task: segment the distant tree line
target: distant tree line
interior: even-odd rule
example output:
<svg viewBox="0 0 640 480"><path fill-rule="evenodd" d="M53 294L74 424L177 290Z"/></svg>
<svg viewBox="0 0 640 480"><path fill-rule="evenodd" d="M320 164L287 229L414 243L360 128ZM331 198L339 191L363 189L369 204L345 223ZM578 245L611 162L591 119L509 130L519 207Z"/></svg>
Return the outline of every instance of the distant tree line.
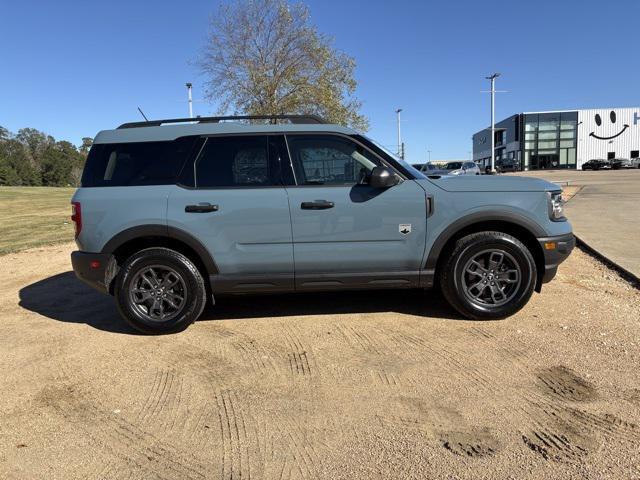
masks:
<svg viewBox="0 0 640 480"><path fill-rule="evenodd" d="M65 140L57 141L52 136L32 128L22 128L15 134L0 126L0 185L5 186L78 186L85 160L92 142L92 138L83 138L80 148Z"/></svg>

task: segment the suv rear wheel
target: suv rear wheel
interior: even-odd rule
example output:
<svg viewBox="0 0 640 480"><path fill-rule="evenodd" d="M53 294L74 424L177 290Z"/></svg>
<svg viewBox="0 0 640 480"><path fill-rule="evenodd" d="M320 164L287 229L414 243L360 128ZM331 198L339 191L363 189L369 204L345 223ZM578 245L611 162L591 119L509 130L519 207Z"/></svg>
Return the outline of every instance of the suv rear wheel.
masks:
<svg viewBox="0 0 640 480"><path fill-rule="evenodd" d="M513 236L499 232L481 232L468 235L458 240L455 245L453 251L440 270L440 285L445 298L460 314L471 319L497 319L509 316L520 310L528 301L534 290L536 278L536 266L532 254L525 245Z"/></svg>
<svg viewBox="0 0 640 480"><path fill-rule="evenodd" d="M131 326L142 332L151 334L170 333L185 329L200 316L206 303L206 290L202 276L193 263L185 256L175 251L165 248L150 248L138 252L127 259L118 276L115 287L115 294L118 310Z"/></svg>

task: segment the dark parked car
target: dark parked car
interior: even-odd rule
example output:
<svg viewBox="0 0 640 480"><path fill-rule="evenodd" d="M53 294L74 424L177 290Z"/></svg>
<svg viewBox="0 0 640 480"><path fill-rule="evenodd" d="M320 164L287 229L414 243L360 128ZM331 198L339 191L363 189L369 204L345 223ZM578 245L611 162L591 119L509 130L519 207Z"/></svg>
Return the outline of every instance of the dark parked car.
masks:
<svg viewBox="0 0 640 480"><path fill-rule="evenodd" d="M612 160L611 161L611 168L615 170L622 169L629 169L634 168L634 165L632 161L628 159L620 158L616 158Z"/></svg>
<svg viewBox="0 0 640 480"><path fill-rule="evenodd" d="M586 162L581 166L582 170L591 170L610 169L611 165L608 160L600 159L593 159Z"/></svg>
<svg viewBox="0 0 640 480"><path fill-rule="evenodd" d="M440 170L438 166L430 162L427 162L420 167L422 167L420 171L426 174L432 174L438 170Z"/></svg>
<svg viewBox="0 0 640 480"><path fill-rule="evenodd" d="M519 162L511 159L506 159L504 160L500 160L496 162L496 169L499 173L510 172L516 172L520 170L519 166Z"/></svg>

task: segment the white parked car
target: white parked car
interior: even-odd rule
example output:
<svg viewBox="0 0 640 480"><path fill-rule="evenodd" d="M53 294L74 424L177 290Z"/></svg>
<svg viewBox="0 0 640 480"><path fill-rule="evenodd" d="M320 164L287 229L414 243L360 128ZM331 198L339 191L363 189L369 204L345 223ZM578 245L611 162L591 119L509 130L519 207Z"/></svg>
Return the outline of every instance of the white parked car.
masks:
<svg viewBox="0 0 640 480"><path fill-rule="evenodd" d="M449 162L440 170L438 174L455 175L480 175L480 170L476 163L471 161L455 161ZM432 172L428 172L430 175L435 174Z"/></svg>

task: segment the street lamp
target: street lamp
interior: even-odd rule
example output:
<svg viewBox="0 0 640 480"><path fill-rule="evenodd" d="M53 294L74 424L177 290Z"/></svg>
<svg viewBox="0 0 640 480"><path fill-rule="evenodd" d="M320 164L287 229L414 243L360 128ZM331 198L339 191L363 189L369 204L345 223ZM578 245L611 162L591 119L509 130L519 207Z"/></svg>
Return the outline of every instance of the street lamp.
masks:
<svg viewBox="0 0 640 480"><path fill-rule="evenodd" d="M500 76L500 73L494 73L484 78L490 80L491 84L491 173L495 173L495 149L494 151L495 134L495 79Z"/></svg>
<svg viewBox="0 0 640 480"><path fill-rule="evenodd" d="M188 100L189 118L193 118L192 97L192 82L188 82L184 85L187 87L188 93Z"/></svg>
<svg viewBox="0 0 640 480"><path fill-rule="evenodd" d="M396 110L397 118L397 130L398 152L398 157L402 158L402 150L401 131L401 125L400 127L401 118L400 114L402 111L401 107Z"/></svg>

